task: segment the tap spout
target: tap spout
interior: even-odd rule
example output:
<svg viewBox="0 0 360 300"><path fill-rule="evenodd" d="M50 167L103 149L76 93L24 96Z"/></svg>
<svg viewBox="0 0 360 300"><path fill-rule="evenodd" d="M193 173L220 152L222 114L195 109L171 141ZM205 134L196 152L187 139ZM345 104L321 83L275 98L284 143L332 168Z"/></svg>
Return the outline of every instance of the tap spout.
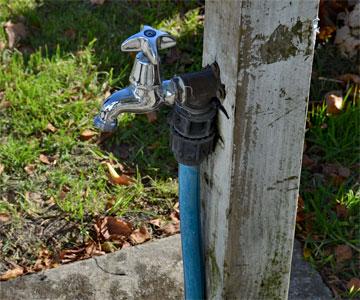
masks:
<svg viewBox="0 0 360 300"><path fill-rule="evenodd" d="M128 112L136 113L138 114L150 112L157 109L162 103L173 104L176 93L176 88L175 83L171 80L166 80L159 86L149 87L137 86L132 84L125 88L115 92L106 99L103 104L98 115L94 119L94 125L102 131L109 132L115 131L117 124L117 118L121 113Z"/></svg>

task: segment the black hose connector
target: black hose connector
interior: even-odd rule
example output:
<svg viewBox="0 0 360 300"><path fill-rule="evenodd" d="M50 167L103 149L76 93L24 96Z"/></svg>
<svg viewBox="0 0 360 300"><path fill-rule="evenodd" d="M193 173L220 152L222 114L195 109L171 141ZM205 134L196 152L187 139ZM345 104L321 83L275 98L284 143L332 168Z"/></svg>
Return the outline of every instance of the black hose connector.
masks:
<svg viewBox="0 0 360 300"><path fill-rule="evenodd" d="M183 94L175 101L174 107L170 118L171 136L170 141L172 150L177 161L182 164L192 166L198 165L213 151L217 134L216 121L218 109L223 108L218 98L219 95L224 95L223 86L221 83L217 64L205 67L202 71L198 72L181 75L179 77L181 81L181 87L178 85L178 90L183 90Z"/></svg>

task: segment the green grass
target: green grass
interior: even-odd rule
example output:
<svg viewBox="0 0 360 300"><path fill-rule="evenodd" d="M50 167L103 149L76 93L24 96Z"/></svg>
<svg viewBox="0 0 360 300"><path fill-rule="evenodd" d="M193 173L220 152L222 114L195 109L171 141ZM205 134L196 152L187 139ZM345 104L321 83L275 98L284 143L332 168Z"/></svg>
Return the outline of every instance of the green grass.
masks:
<svg viewBox="0 0 360 300"><path fill-rule="evenodd" d="M165 51L162 55L164 79L183 72L198 70L201 66L203 25L198 16L202 9L196 1L183 2L167 1L107 1L103 6L91 6L88 1L0 0L0 24L9 20L24 23L29 31L27 38L18 45L18 50L0 50L0 95L12 105L8 108L0 108L0 163L6 168L0 176L0 213L9 213L12 221L0 226L1 251L0 258L0 272L11 266L8 261L27 266L35 262L39 248L48 247L54 252L81 244L87 238L95 217L106 215L119 215L138 225L149 219L168 216L177 200L176 162L169 150L167 118L168 109L162 109L155 124L149 123L144 115L122 114L116 133L101 144L95 144L96 138L85 142L79 139L82 130L92 129L92 118L97 112L107 91L127 86L133 58L120 50L120 43L144 24L166 29L177 38L180 55L171 65L165 62L175 53ZM334 46L327 44L317 46L314 63L306 139L306 154L315 161L315 167L303 167L300 192L305 202L304 212L309 216L306 222L298 224L297 234L311 254L308 259L328 279L335 275L340 279L334 285L341 297L357 297L355 293L347 290L346 283L349 279L360 276L356 258L359 246L360 196L358 180L359 172L359 102L346 95L347 107L340 115L326 116L326 106L322 103L325 93L333 89L343 89L336 83L318 77L333 78L347 72L356 72L356 63L341 57ZM127 186L111 185L103 161L121 164L133 171L134 184ZM351 169L351 175L336 185L323 171L323 166L330 163ZM334 247L346 244L353 250L353 258L341 265L336 262ZM340 203L347 208L348 217L336 216L336 207ZM48 165L39 161L39 154L50 156L57 163ZM23 169L30 164L36 166L31 176ZM49 122L58 129L53 134L46 129ZM0 41L6 41L6 33L0 29ZM37 233L43 230L43 236Z"/></svg>
<svg viewBox="0 0 360 300"><path fill-rule="evenodd" d="M1 101L9 101L12 106L0 110L0 162L5 168L0 177L0 212L11 215L11 222L0 226L0 235L3 241L0 257L0 272L11 266L8 261L27 266L33 263L40 247L47 247L54 251L77 245L86 238L97 216L108 215L122 216L137 224L149 219L168 216L177 200L176 163L168 147L169 137L166 108L161 111L155 124L148 123L147 117L124 114L120 119L118 131L101 144L96 144L94 139L86 142L80 140L81 131L93 128L92 119L97 113L107 91L126 86L133 61L132 57L120 51L121 42L139 30L142 23L169 30L177 39L181 55L195 57L191 64L179 62L171 65L163 64L165 77L178 73L197 69L201 67L202 24L198 20L199 8L195 1L177 4L171 1L133 3L125 1L109 1L102 6L91 6L89 1L20 1L0 0L0 22L23 22L28 29L28 36L13 50L5 49L0 52L0 90L3 94ZM119 163L134 171L135 183L129 186L110 185L104 161ZM57 163L48 165L39 161L40 153L50 157ZM38 237L36 230L46 230L50 218L53 232ZM24 168L30 164L36 166L32 175L28 175ZM54 133L47 131L48 122L58 129ZM0 29L0 41L6 42L6 34ZM20 53L24 46L33 53ZM71 227L61 231L65 221ZM164 61L167 53L162 53Z"/></svg>
<svg viewBox="0 0 360 300"><path fill-rule="evenodd" d="M358 259L360 252L360 187L359 183L360 143L360 105L359 93L353 98L352 93L356 87L353 83L344 93L345 108L339 115L327 115L324 94L332 90L343 90L342 85L329 81L317 80L318 76L332 79L344 73L355 72L356 64L340 56L332 45L318 46L315 57L311 91L311 98L308 116L306 139L306 154L314 161L314 165L302 169L300 192L305 203L304 212L307 217L305 221L298 224L297 231L298 237L303 240L305 248L312 252L308 259L320 271L339 298L359 298L360 294L354 290L350 291L346 285L350 278L360 278L360 267ZM352 258L343 262L338 262L336 257L335 248L339 245L348 245L352 250ZM326 167L330 164L335 167L344 167L350 170L350 176L343 178L334 178L326 172ZM340 205L346 208L346 215L337 214L336 209Z"/></svg>

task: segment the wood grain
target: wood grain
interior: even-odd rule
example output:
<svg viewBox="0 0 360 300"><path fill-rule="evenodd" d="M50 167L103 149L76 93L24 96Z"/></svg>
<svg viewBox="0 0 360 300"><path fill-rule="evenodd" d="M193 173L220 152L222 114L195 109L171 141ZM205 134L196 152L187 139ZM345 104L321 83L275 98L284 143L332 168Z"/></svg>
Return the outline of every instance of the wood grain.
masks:
<svg viewBox="0 0 360 300"><path fill-rule="evenodd" d="M317 17L318 1L281 1L275 0L229 1L206 1L203 65L217 61L221 71L221 79L226 87L226 98L223 103L230 116L230 121L220 114L218 120L220 140L214 152L201 167L201 187L203 234L206 259L207 295L209 299L287 299L297 200L300 177L302 151L315 36L313 20Z"/></svg>

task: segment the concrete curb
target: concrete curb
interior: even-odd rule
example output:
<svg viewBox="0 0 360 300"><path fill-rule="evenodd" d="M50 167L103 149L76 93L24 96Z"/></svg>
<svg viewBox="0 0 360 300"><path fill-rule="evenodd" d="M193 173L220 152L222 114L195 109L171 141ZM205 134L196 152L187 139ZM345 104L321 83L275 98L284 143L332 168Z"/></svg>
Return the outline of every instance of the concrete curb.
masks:
<svg viewBox="0 0 360 300"><path fill-rule="evenodd" d="M64 300L131 299L182 299L183 291L182 265L180 247L180 235L170 237L158 240L103 256L77 262L57 268L18 278L14 280L0 283L0 300L21 300L25 299L36 300ZM330 291L323 283L320 276L306 263L302 259L300 243L296 242L295 247L289 299L294 300L319 299L323 300L332 298Z"/></svg>

